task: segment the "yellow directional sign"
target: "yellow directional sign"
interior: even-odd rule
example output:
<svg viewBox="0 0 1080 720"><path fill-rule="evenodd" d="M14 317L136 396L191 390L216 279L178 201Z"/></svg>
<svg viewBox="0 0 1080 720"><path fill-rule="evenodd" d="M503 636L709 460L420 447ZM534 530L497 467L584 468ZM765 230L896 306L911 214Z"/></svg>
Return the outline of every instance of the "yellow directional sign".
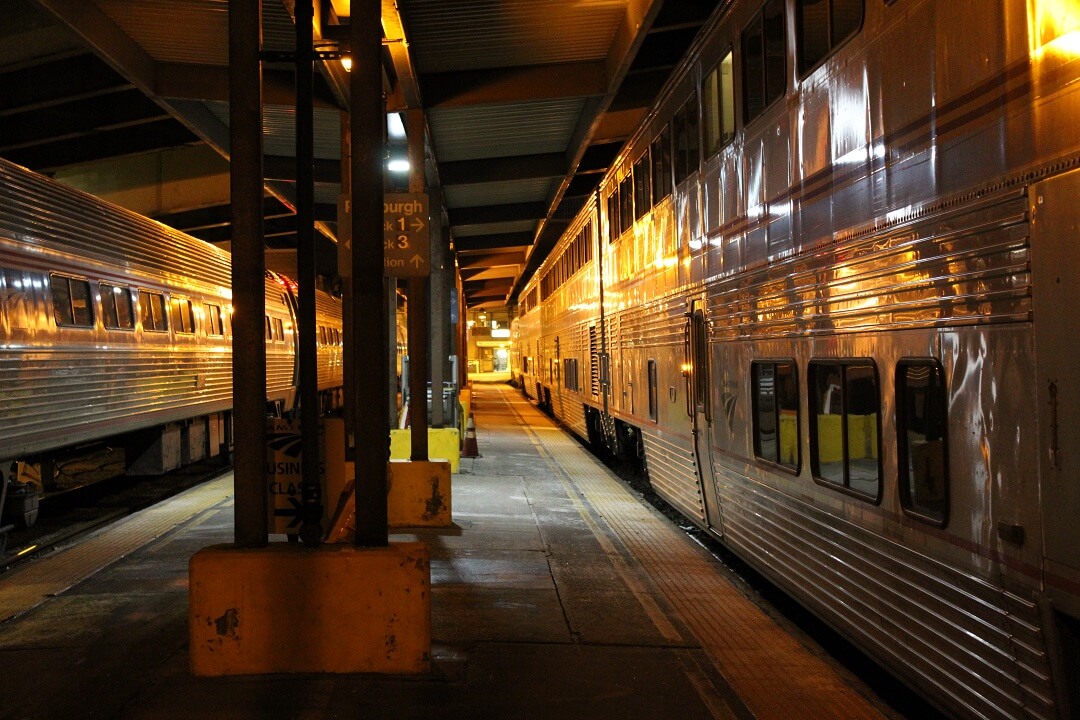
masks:
<svg viewBox="0 0 1080 720"><path fill-rule="evenodd" d="M430 240L428 195L421 193L386 193L384 197L384 275L391 277L424 277L430 274Z"/></svg>

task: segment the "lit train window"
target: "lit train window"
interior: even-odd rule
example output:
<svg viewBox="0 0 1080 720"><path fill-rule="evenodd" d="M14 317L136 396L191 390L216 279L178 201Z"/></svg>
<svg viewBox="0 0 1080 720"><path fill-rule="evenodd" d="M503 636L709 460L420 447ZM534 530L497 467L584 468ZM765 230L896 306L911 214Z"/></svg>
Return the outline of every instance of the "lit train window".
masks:
<svg viewBox="0 0 1080 720"><path fill-rule="evenodd" d="M798 68L800 77L812 70L835 49L859 30L863 20L863 0L796 0L796 20L798 47Z"/></svg>
<svg viewBox="0 0 1080 720"><path fill-rule="evenodd" d="M672 165L670 127L666 125L658 137L653 141L651 150L652 170L652 201L654 205L670 195L672 190Z"/></svg>
<svg viewBox="0 0 1080 720"><path fill-rule="evenodd" d="M104 326L109 329L135 329L135 318L131 294L129 288L100 283L99 287L101 297Z"/></svg>
<svg viewBox="0 0 1080 720"><path fill-rule="evenodd" d="M673 132L674 181L676 185L680 184L699 168L699 141L697 97L694 93L674 117L672 122Z"/></svg>
<svg viewBox="0 0 1080 720"><path fill-rule="evenodd" d="M324 346L328 344L327 331L327 327L319 325L318 332L319 344Z"/></svg>
<svg viewBox="0 0 1080 720"><path fill-rule="evenodd" d="M799 418L799 395L797 369L793 360L772 362L755 362L751 365L754 453L759 458L797 473L800 465Z"/></svg>
<svg viewBox="0 0 1080 720"><path fill-rule="evenodd" d="M876 367L871 359L810 361L808 378L811 443L811 465L813 476L820 481L876 502L880 497L881 480L880 449L879 391Z"/></svg>
<svg viewBox="0 0 1080 720"><path fill-rule="evenodd" d="M619 188L620 226L623 233L632 228L634 222L633 195L633 180L631 174L627 174L622 180Z"/></svg>
<svg viewBox="0 0 1080 720"><path fill-rule="evenodd" d="M940 364L935 359L904 359L898 363L896 377L896 391L899 495L903 508L912 515L927 522L941 526L946 524L948 513L947 397L944 372Z"/></svg>
<svg viewBox="0 0 1080 720"><path fill-rule="evenodd" d="M206 309L208 321L207 335L212 336L223 336L223 323L222 312L220 306L214 304L206 303Z"/></svg>
<svg viewBox="0 0 1080 720"><path fill-rule="evenodd" d="M139 290L139 312L142 325L144 331L163 332L168 331L168 320L166 312L164 294L143 290Z"/></svg>
<svg viewBox="0 0 1080 720"><path fill-rule="evenodd" d="M607 198L606 212L608 223L608 242L611 243L618 239L621 234L621 230L619 218L619 199L618 186L614 186L612 193Z"/></svg>
<svg viewBox="0 0 1080 720"><path fill-rule="evenodd" d="M58 326L81 327L92 327L94 323L94 317L88 281L57 275L51 275L50 280L53 302L54 318Z"/></svg>
<svg viewBox="0 0 1080 720"><path fill-rule="evenodd" d="M786 37L783 0L768 0L761 10L747 26L742 34L742 48L744 88L744 113L747 122L753 120L784 93L786 85Z"/></svg>
<svg viewBox="0 0 1080 720"><path fill-rule="evenodd" d="M702 89L704 149L705 158L711 157L734 138L735 132L734 90L733 75L733 57L730 50L715 68L707 76Z"/></svg>
<svg viewBox="0 0 1080 720"><path fill-rule="evenodd" d="M264 315L265 325L265 339L270 342L273 338L271 322L269 315Z"/></svg>
<svg viewBox="0 0 1080 720"><path fill-rule="evenodd" d="M170 300L171 318L173 327L175 332L185 334L193 334L195 330L192 304L190 300L182 298L172 297Z"/></svg>

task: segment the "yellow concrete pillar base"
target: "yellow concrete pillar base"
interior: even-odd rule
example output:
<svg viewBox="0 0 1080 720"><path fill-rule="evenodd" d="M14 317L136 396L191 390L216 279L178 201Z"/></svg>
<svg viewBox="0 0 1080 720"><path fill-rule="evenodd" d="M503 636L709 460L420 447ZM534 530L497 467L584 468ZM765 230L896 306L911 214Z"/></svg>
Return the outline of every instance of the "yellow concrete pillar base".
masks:
<svg viewBox="0 0 1080 720"><path fill-rule="evenodd" d="M452 526L451 507L451 478L450 463L442 461L410 461L392 460L388 466L388 523L390 527L448 527Z"/></svg>
<svg viewBox="0 0 1080 720"><path fill-rule="evenodd" d="M444 460L450 463L451 472L460 472L460 435L457 428L428 428L428 457L432 460ZM390 458L394 460L408 460L411 456L411 429L391 429Z"/></svg>
<svg viewBox="0 0 1080 720"><path fill-rule="evenodd" d="M263 548L238 548L230 544L202 549L190 559L189 620L191 671L198 676L320 672L350 673L418 674L429 670L431 625L429 552L422 542L396 543L384 548L359 548L348 545L327 545L314 549L280 543Z"/></svg>

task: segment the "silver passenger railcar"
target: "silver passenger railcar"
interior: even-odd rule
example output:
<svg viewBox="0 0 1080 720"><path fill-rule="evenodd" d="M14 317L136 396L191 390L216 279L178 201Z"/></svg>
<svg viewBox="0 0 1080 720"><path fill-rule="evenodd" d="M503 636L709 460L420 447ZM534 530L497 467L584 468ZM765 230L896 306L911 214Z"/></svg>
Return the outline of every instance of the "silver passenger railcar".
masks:
<svg viewBox="0 0 1080 720"><path fill-rule="evenodd" d="M515 330L518 378L576 432L622 452L641 452L656 491L954 717L1066 718L1080 713L1080 338L1073 324L1080 288L1080 5L1062 0L738 0L722 4L604 179L577 226L598 217L591 259L567 278L559 273L574 227L523 290ZM568 352L581 357L580 380L572 387L556 371ZM594 305L590 316L554 319L574 303ZM591 276L593 285L571 301L565 289ZM586 359L579 339L598 336Z"/></svg>
<svg viewBox="0 0 1080 720"><path fill-rule="evenodd" d="M160 445L181 444L180 458L193 460L220 447L231 406L232 323L230 261L226 251L0 160L0 461L27 459L83 442L140 431L147 446L158 447L158 463L148 459L142 470L164 471L176 462L160 460ZM269 271L266 276L267 403L279 412L292 409L296 403L295 284ZM322 292L317 295L319 386L327 406L341 403L341 302Z"/></svg>

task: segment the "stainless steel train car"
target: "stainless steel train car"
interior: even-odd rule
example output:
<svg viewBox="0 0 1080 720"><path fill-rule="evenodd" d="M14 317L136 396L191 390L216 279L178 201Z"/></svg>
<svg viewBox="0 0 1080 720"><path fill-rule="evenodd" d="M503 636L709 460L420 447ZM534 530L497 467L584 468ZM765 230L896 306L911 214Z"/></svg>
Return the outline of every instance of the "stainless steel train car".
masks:
<svg viewBox="0 0 1080 720"><path fill-rule="evenodd" d="M37 457L74 444L140 431L149 454L139 469L157 473L171 468L178 461L162 460L162 445L181 449L168 455L187 462L218 451L231 406L232 350L230 259L225 252L199 240L0 160L0 459L5 470L11 461ZM279 412L292 409L296 402L297 369L296 336L297 298L293 281L268 271L266 278L267 403ZM341 302L321 291L317 295L319 386L324 406L340 405L342 379Z"/></svg>
<svg viewBox="0 0 1080 720"><path fill-rule="evenodd" d="M513 369L524 389L581 436L643 460L658 493L949 714L959 718L1060 718L1080 716L1080 339L1074 323L1080 288L1080 4L1063 0L734 0L722 3L581 214L519 296Z"/></svg>

